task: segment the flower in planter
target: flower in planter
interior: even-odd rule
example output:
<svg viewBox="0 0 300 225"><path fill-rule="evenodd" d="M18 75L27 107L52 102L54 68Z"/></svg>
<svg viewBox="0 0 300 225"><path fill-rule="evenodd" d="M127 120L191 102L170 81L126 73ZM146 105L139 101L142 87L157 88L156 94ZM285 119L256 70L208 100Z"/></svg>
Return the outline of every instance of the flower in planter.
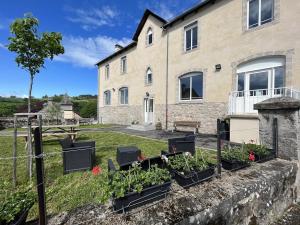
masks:
<svg viewBox="0 0 300 225"><path fill-rule="evenodd" d="M97 166L95 166L92 170L93 175L96 175L94 176L101 174L102 172L102 171L101 167Z"/></svg>
<svg viewBox="0 0 300 225"><path fill-rule="evenodd" d="M249 154L249 160L251 161L255 161L255 156L252 150Z"/></svg>

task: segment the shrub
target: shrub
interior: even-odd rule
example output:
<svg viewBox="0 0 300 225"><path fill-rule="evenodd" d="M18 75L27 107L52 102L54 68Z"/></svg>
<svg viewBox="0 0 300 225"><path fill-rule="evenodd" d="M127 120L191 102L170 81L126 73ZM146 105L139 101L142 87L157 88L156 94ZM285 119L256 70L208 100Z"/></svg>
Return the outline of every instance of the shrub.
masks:
<svg viewBox="0 0 300 225"><path fill-rule="evenodd" d="M34 203L35 201L35 197L33 192L29 190L24 190L26 191L19 191L12 194L8 196L5 200L0 203L0 224L5 224L14 221L19 215L25 211L30 209Z"/></svg>

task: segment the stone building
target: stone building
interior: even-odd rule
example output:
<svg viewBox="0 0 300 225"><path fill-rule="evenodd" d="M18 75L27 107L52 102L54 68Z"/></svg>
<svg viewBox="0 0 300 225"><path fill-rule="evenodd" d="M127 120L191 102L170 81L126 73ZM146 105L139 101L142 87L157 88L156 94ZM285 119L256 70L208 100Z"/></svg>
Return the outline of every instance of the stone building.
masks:
<svg viewBox="0 0 300 225"><path fill-rule="evenodd" d="M298 22L300 21L300 2L295 0L205 0L169 21L146 9L130 44L124 47L116 45L116 51L111 55L97 62L99 81L98 118L104 123L131 124L134 120L142 124L154 124L160 120L164 129L172 129L173 121L201 121L200 133L216 133L216 118L230 118L230 129L253 128L253 130L245 135L232 133L231 137L233 141L241 141L249 138L258 139L258 120L257 111L252 108L254 104L269 98L288 95L294 97L300 96L296 90L300 88L300 30Z"/></svg>

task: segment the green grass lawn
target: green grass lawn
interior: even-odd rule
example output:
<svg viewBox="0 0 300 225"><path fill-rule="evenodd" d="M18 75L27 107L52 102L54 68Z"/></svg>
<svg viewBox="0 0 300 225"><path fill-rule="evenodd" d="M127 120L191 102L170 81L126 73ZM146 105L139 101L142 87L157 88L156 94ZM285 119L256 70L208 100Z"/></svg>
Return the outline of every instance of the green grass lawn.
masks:
<svg viewBox="0 0 300 225"><path fill-rule="evenodd" d="M146 157L159 155L161 150L167 149L167 143L162 141L149 139L112 132L101 132L85 133L81 132L78 138L78 141L92 140L96 141L96 164L102 168L103 172L100 176L93 175L90 171L84 172L78 172L66 175L63 175L61 148L57 140L44 139L43 144L44 153L55 153L45 158L44 162L45 166L46 190L47 214L55 214L63 211L67 211L86 204L95 203L99 203L102 197L102 192L106 185L104 181L107 168L107 159L112 158L115 162L116 152L116 147L121 146L134 145L141 149L143 153ZM0 201L3 200L5 192L13 191L12 182L12 160L0 160ZM17 176L19 186L25 185L29 185L26 169L26 158L17 160ZM0 158L12 156L12 147L13 141L12 137L0 137ZM18 156L25 155L24 145L25 146L24 140L20 138L18 141ZM29 218L37 218L37 205L34 205L30 213Z"/></svg>
<svg viewBox="0 0 300 225"><path fill-rule="evenodd" d="M92 124L90 125L80 125L80 128L109 128L117 125L111 124Z"/></svg>

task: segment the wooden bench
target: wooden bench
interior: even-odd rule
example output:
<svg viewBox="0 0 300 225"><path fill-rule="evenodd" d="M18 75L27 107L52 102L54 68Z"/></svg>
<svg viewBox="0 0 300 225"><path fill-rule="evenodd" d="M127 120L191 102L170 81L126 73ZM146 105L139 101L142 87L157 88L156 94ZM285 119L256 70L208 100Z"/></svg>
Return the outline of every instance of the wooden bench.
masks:
<svg viewBox="0 0 300 225"><path fill-rule="evenodd" d="M173 128L172 133L175 129L176 132L177 128L178 127L189 127L194 128L194 134L198 132L201 125L201 122L197 121L175 121L173 125L174 126L174 130Z"/></svg>

